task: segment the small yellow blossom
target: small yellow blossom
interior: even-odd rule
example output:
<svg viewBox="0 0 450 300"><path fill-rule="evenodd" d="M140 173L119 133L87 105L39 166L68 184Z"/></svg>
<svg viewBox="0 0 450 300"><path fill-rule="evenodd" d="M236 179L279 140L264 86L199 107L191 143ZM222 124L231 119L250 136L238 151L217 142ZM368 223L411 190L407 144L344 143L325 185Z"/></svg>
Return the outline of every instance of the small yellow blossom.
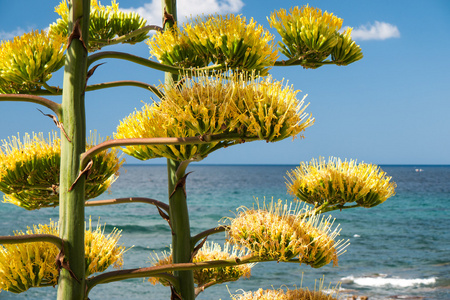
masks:
<svg viewBox="0 0 450 300"><path fill-rule="evenodd" d="M123 254L126 248L122 246L118 246L118 242L121 236L121 230L115 228L108 235L104 235L104 230L98 222L96 229L92 229L91 219L89 219L89 226L85 233L85 255L86 277L92 274L105 271L111 265L115 268L121 268L123 264Z"/></svg>
<svg viewBox="0 0 450 300"><path fill-rule="evenodd" d="M55 133L49 135L47 141L42 134L34 134L31 138L27 133L21 142L19 135L2 141L3 145L0 149L0 189L4 194L4 201L9 202L29 210L56 206L59 202L60 145L60 140ZM106 191L117 177L119 169L123 162L118 156L118 150L109 150L96 155L93 159L92 171L86 181L85 195L87 199L94 198ZM94 133L88 142L87 150L93 146L95 142Z"/></svg>
<svg viewBox="0 0 450 300"><path fill-rule="evenodd" d="M49 36L45 31L36 31L24 34L9 41L2 41L0 45L0 93L15 93L32 91L37 89L51 78L52 74L64 65L64 49L65 39L60 35Z"/></svg>
<svg viewBox="0 0 450 300"><path fill-rule="evenodd" d="M333 62L339 65L345 65L362 58L362 54L359 46L351 43L350 30L344 34L346 42L342 42L343 35L338 32L342 26L343 20L330 13L307 5L300 8L296 7L290 9L289 14L285 9L281 9L272 13L269 19L270 26L275 28L282 37L282 42L279 41L280 51L290 59L298 60L303 67L308 68L316 68L321 66L323 61L333 53L338 54L333 56ZM352 57L344 55L343 53L352 53Z"/></svg>
<svg viewBox="0 0 450 300"><path fill-rule="evenodd" d="M0 247L0 291L3 290L15 293L20 293L25 291L32 287L53 286L57 284L59 274L56 263L56 257L60 250L53 244L45 242L30 242L32 243L12 244L6 244ZM122 258L125 248L117 245L121 233L116 228L109 234L105 236L102 228L99 224L96 229L92 230L91 222L89 219L89 227L85 233L85 255L86 277L96 272L101 272L105 270L110 266L119 267L122 265ZM48 234L58 236L59 234L57 222L52 221L47 225L35 225L24 233L21 231L14 232L14 235Z"/></svg>
<svg viewBox="0 0 450 300"><path fill-rule="evenodd" d="M253 262L249 264L245 264L234 266L198 269L193 271L194 281L199 287L209 283L213 283L218 284L226 282L235 281L241 278L249 278L251 274L251 268L255 265ZM240 257L246 254L246 253L231 246L230 244L226 243L223 248L218 244L213 242L209 243L207 241L194 257L193 261L194 263L211 261L232 259ZM151 256L152 261L154 266L158 266L172 264L172 255L164 252L161 259L157 254ZM149 280L152 284L160 283L164 285L168 284L166 280L151 277Z"/></svg>
<svg viewBox="0 0 450 300"><path fill-rule="evenodd" d="M104 6L97 0L91 0L90 9L90 21L88 47L90 52L98 50L104 46L108 45L111 39L125 35L143 27L146 25L146 20L144 19L134 12L126 13L119 10L119 7L115 0L111 1L111 6ZM55 12L59 14L61 18L54 23L50 25L50 34L54 34L63 35L66 39L68 36L68 16L69 12L67 2L67 0L63 0L55 9ZM148 37L146 32L131 37L121 43L129 43L133 44L144 40Z"/></svg>
<svg viewBox="0 0 450 300"><path fill-rule="evenodd" d="M338 228L331 229L332 223L329 218L320 218L316 216L310 216L307 209L299 206L293 207L279 200L278 202L271 202L255 209L241 207L236 218L230 218L231 225L227 231L228 242L247 248L262 261L268 260L287 261L298 260L298 262L307 264L315 268L319 268L333 261L337 266L337 258L341 251L346 247L347 243L341 240L336 242L333 240L340 234Z"/></svg>
<svg viewBox="0 0 450 300"><path fill-rule="evenodd" d="M150 53L162 63L184 67L204 67L210 64L220 64L230 69L237 69L246 71L255 70L260 71L260 75L267 75L268 70L272 67L276 60L278 55L273 43L274 36L252 19L248 22L244 16L230 14L225 16L217 15L193 18L180 29L174 29L158 33L148 42Z"/></svg>
<svg viewBox="0 0 450 300"><path fill-rule="evenodd" d="M263 140L274 142L290 137L296 137L314 123L314 119L304 112L307 106L304 101L296 98L298 92L291 87L273 79L269 76L264 78L243 74L216 73L213 78L203 74L193 78L186 78L181 87L170 88L163 91L164 96L160 103L144 106L141 111L137 111L122 121L118 127L114 138L184 137L222 134L224 139L209 143L194 145L168 146L163 145L145 146L131 146L126 148L125 152L140 159L148 159L160 156L178 160L200 159L217 149L235 144L240 141Z"/></svg>
<svg viewBox="0 0 450 300"><path fill-rule="evenodd" d="M288 174L291 181L287 183L288 191L302 201L317 206L323 205L334 206L343 209L345 204L354 202L361 207L372 207L382 203L395 194L396 183L390 182L391 178L376 165L363 163L357 164L355 160L346 161L336 158L330 158L327 163L323 157L318 160L313 159L310 163L302 162L300 166Z"/></svg>
<svg viewBox="0 0 450 300"><path fill-rule="evenodd" d="M244 292L240 294L231 295L232 300L338 300L338 298L334 297L334 293L330 294L326 294L320 290L316 291L311 291L307 289L297 288L299 289L287 289L285 292L283 289L273 290L269 289L267 290L259 289L254 292Z"/></svg>

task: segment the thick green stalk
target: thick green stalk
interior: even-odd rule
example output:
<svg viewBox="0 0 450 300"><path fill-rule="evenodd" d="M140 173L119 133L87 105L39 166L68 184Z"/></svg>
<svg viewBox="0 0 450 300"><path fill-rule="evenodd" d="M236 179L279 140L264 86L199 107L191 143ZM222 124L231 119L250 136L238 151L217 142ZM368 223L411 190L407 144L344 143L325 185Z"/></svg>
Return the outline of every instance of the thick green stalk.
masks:
<svg viewBox="0 0 450 300"><path fill-rule="evenodd" d="M89 23L89 10L90 0L74 0L69 3L69 32L72 32L67 51L65 64L62 103L62 122L71 143L61 134L60 207L60 237L64 240L65 248L65 259L68 263L76 278L65 269L61 270L58 285L58 300L80 300L84 298L85 288L85 263L84 242L85 222L84 207L85 179L83 175L72 190L68 191L77 178L80 167L80 156L85 150L85 143L86 139L85 131L84 91L86 82L87 66L87 51L85 47L87 43Z"/></svg>
<svg viewBox="0 0 450 300"><path fill-rule="evenodd" d="M187 263L191 262L191 258L193 247L191 243L190 225L185 187L185 172L179 170L180 162L168 159L167 161L168 177L169 203L169 213L172 231L172 255L173 263ZM183 271L174 271L174 275L179 281L179 289L176 291L183 300L195 300L195 289L192 269ZM176 0L162 0L163 14L163 30L167 30L174 26L177 19L176 6ZM169 73L165 73L165 82L166 86L173 85L177 80L179 76Z"/></svg>
<svg viewBox="0 0 450 300"><path fill-rule="evenodd" d="M191 262L191 258L193 245L191 243L190 225L186 195L185 191L184 172L177 172L180 164L180 162L168 159L167 161L168 173L169 201L169 211L172 233L172 253L173 263L187 263ZM195 291L192 270L185 270L183 271L175 271L174 274L179 280L179 290L177 291L183 300L195 300Z"/></svg>

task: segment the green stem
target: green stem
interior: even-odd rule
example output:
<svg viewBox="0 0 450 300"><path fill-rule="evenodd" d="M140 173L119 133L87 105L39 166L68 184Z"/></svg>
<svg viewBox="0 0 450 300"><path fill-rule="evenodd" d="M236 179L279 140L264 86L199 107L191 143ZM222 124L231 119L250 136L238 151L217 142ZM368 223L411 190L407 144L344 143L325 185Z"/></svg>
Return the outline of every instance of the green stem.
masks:
<svg viewBox="0 0 450 300"><path fill-rule="evenodd" d="M217 233L226 231L229 227L230 226L217 226L219 227L212 228L199 233L193 237L192 237L191 241L192 245L196 245L199 241L208 236Z"/></svg>
<svg viewBox="0 0 450 300"><path fill-rule="evenodd" d="M59 88L52 87L50 86L45 82L41 82L42 86L50 93L52 94L50 95L57 95L59 90Z"/></svg>
<svg viewBox="0 0 450 300"><path fill-rule="evenodd" d="M170 272L191 271L199 269L212 268L216 268L234 266L251 263L259 261L258 258L251 254L250 254L240 258L232 258L224 260L220 260L200 262L192 263L193 262L185 263L180 263L148 267L146 268L128 269L108 272L92 277L86 281L87 289L88 293L95 285L111 282L124 280L132 278L153 277L161 277L160 275Z"/></svg>
<svg viewBox="0 0 450 300"><path fill-rule="evenodd" d="M148 67L173 74L177 74L181 73L186 74L192 74L196 72L205 71L210 71L224 69L224 65L214 65L202 68L196 69L186 69L178 67L163 64L147 59L127 53L120 52L114 51L103 51L90 55L88 61L88 65L90 65L97 61L101 59L110 58L122 59Z"/></svg>
<svg viewBox="0 0 450 300"><path fill-rule="evenodd" d="M148 67L158 70L177 74L185 69L162 64L157 62L134 55L127 53L120 52L114 51L103 51L90 55L88 61L88 65L90 65L97 61L101 59L109 58L113 58L126 60Z"/></svg>
<svg viewBox="0 0 450 300"><path fill-rule="evenodd" d="M51 243L58 247L61 250L63 246L63 240L60 238L56 236L48 234L34 234L30 235L26 235L8 236L0 236L0 244L17 244L35 242L46 242Z"/></svg>
<svg viewBox="0 0 450 300"><path fill-rule="evenodd" d="M301 63L309 62L302 59L290 58L292 59L286 60L276 61L274 64L274 66L295 66L303 64ZM336 64L335 62L326 60L328 61L317 62L317 64L326 65L326 64L331 65Z"/></svg>
<svg viewBox="0 0 450 300"><path fill-rule="evenodd" d="M96 90L109 88L113 87L128 86L133 86L143 88L152 91L157 97L161 99L164 95L159 91L157 87L148 84L143 82L138 81L126 80L122 80L124 81L119 81L109 82L97 84L90 85L86 87L86 91L92 91Z"/></svg>
<svg viewBox="0 0 450 300"><path fill-rule="evenodd" d="M60 120L61 116L61 105L48 99L34 95L16 94L1 94L0 97L0 101L16 101L29 102L39 104L46 107L50 109L57 115Z"/></svg>
<svg viewBox="0 0 450 300"><path fill-rule="evenodd" d="M71 142L64 138L61 139L60 197L60 203L59 207L60 219L59 227L60 237L64 240L65 250L65 257L68 261L73 272L78 281L66 270L62 269L59 277L57 294L58 300L80 300L84 298L85 288L85 246L84 241L85 227L84 200L85 190L85 176L81 177L73 189L69 191L72 184L77 178L80 167L80 156L85 150L85 143L86 139L85 128L84 92L87 72L87 50L84 46L88 44L88 36L90 5L90 0L71 0L69 4L69 33L79 25L81 32L81 38L73 38L70 42L66 54L62 102L62 122L65 127L65 131L71 140Z"/></svg>
<svg viewBox="0 0 450 300"><path fill-rule="evenodd" d="M224 134L208 135L189 137L166 137L144 138L116 139L106 141L99 144L89 149L89 150L82 154L81 159L81 169L84 169L93 156L104 150L111 148L124 146L143 145L156 145L160 144L167 145L173 145L196 144L209 143L217 141L230 140L238 140L243 142L246 141L259 140L259 138L251 138L243 137L238 134Z"/></svg>
<svg viewBox="0 0 450 300"><path fill-rule="evenodd" d="M109 88L114 87L129 86L133 86L143 88L152 91L158 98L162 98L163 94L159 91L157 87L153 86L143 82L130 80L124 80L122 81L116 81L97 84L89 85L86 87L86 91L91 91ZM43 90L43 89L31 92L29 94L36 95L44 95L49 96L62 95L63 91L57 87L49 87L56 92L52 93L48 90ZM17 97L22 95L22 93L17 95L13 95ZM8 96L6 95L0 95L0 96ZM27 101L26 99L21 101ZM33 100L28 102L34 102ZM14 101L19 101L18 99ZM51 101L46 99L44 100ZM60 104L54 103L58 105ZM43 99L45 98L40 98Z"/></svg>
<svg viewBox="0 0 450 300"><path fill-rule="evenodd" d="M180 162L168 159L167 162L168 173L169 203L169 211L172 233L172 259L175 264L182 263L187 263L191 262L192 249L194 245L191 244L190 225L185 186L185 174L180 172L179 173ZM180 287L177 291L183 300L195 300L195 290L192 270L178 270L174 272L174 276L178 278L180 283Z"/></svg>
<svg viewBox="0 0 450 300"><path fill-rule="evenodd" d="M156 25L148 25L143 27L124 35L110 40L96 40L98 39L91 40L91 42L100 46L101 47L105 46L118 44L124 42L129 39L138 35L151 31L151 30L160 31L162 30L162 28Z"/></svg>
<svg viewBox="0 0 450 300"><path fill-rule="evenodd" d="M169 213L169 205L166 204L160 201L148 198L138 197L131 197L127 198L122 198L103 200L86 201L84 206L100 206L117 204L132 203L145 203L154 205L164 210L168 213Z"/></svg>

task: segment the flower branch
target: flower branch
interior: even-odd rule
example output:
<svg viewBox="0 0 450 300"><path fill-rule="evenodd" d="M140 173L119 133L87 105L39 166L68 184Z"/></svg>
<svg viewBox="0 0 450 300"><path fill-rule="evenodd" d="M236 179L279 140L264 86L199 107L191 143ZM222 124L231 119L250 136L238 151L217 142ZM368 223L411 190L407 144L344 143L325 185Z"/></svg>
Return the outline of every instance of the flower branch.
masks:
<svg viewBox="0 0 450 300"><path fill-rule="evenodd" d="M225 231L230 228L227 226L222 225L214 228L209 229L199 233L191 238L192 242L192 246L196 244L202 239L209 236L210 235Z"/></svg>
<svg viewBox="0 0 450 300"><path fill-rule="evenodd" d="M146 33L152 30L158 31L162 31L162 27L155 25L149 25L144 27L143 27L133 31L129 33L113 39L106 39L108 40L100 39L90 39L91 44L92 43L99 44L103 47L104 46L113 45L125 42L130 39L141 34Z"/></svg>
<svg viewBox="0 0 450 300"><path fill-rule="evenodd" d="M17 244L33 242L47 242L51 243L55 245L61 250L63 247L63 240L57 236L49 234L30 234L32 235L28 235L6 236L0 236L0 244Z"/></svg>
<svg viewBox="0 0 450 300"><path fill-rule="evenodd" d="M238 140L242 142L250 140L256 140L259 138L245 138L238 134L217 134L213 135L206 135L190 137L167 137L145 138L116 139L106 141L99 144L91 148L87 151L81 155L81 168L84 168L92 157L104 150L115 147L139 145L156 145L160 144L165 145L173 145L196 144L210 143L215 141L230 140Z"/></svg>
<svg viewBox="0 0 450 300"><path fill-rule="evenodd" d="M50 109L55 113L56 113L59 119L61 118L61 105L48 99L34 95L12 94L0 94L0 101L15 101L30 102L42 105Z"/></svg>
<svg viewBox="0 0 450 300"><path fill-rule="evenodd" d="M163 94L159 91L157 87L143 82L131 80L122 80L120 81L115 81L96 84L89 85L86 87L86 91L92 91L109 88L114 87L129 86L133 86L151 90L158 98L162 98ZM41 89L29 92L27 94L46 96L51 96L62 95L63 90L58 87L46 86L46 89Z"/></svg>
<svg viewBox="0 0 450 300"><path fill-rule="evenodd" d="M220 260L191 263L183 263L162 265L143 268L130 269L107 272L90 278L86 280L87 294L95 285L133 278L152 277L161 277L164 273L168 272L199 269L210 268L216 268L234 266L256 262L260 261L257 256L250 254L240 258L233 258L225 260ZM168 274L163 275L170 279L169 274Z"/></svg>
<svg viewBox="0 0 450 300"><path fill-rule="evenodd" d="M208 71L224 69L225 65L219 64L197 69L188 69L171 66L163 64L147 59L127 53L114 51L103 51L90 55L88 59L88 66L95 62L101 59L109 58L113 58L126 60L148 67L158 70L175 74L183 73L184 74L189 75L192 73L200 71Z"/></svg>
<svg viewBox="0 0 450 300"><path fill-rule="evenodd" d="M167 212L169 212L169 206L166 204L160 201L154 199L141 197L131 197L127 198L122 198L103 200L87 201L85 202L85 206L96 206L111 205L115 204L134 203L145 203L154 205L166 211Z"/></svg>

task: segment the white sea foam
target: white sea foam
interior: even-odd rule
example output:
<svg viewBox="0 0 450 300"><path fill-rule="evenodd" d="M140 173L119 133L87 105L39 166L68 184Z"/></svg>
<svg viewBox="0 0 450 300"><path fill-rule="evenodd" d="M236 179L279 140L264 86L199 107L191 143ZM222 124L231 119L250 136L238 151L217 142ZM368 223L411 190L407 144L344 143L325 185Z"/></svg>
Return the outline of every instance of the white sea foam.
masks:
<svg viewBox="0 0 450 300"><path fill-rule="evenodd" d="M411 279L399 278L392 278L384 276L364 277L359 277L349 276L341 279L344 282L349 283L353 283L362 286L368 286L372 287L387 286L404 287L408 287L420 285L430 285L436 283L436 277L426 278L415 278Z"/></svg>

